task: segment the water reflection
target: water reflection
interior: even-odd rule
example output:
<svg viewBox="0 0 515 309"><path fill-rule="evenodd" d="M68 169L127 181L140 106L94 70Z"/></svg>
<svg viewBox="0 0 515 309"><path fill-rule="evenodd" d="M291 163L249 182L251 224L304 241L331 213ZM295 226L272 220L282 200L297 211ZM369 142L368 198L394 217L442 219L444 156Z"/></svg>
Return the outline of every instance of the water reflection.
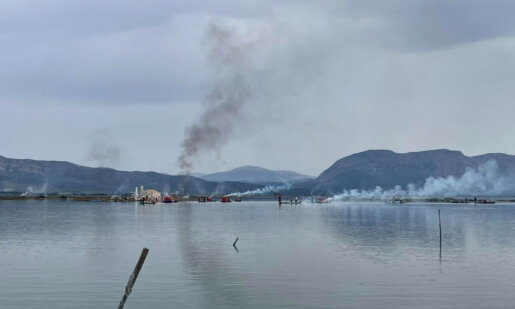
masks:
<svg viewBox="0 0 515 309"><path fill-rule="evenodd" d="M460 205L438 205L342 204L289 206L277 207L276 203L201 204L145 205L97 203L75 203L56 201L35 201L31 202L0 202L0 298L5 308L96 308L116 306L143 246L151 249L126 308L299 308L463 308L510 307L515 298L511 292L515 286L515 207L511 205L480 206ZM439 256L438 207L442 210L443 251L441 261ZM236 247L231 246L237 236L239 240Z"/></svg>
<svg viewBox="0 0 515 309"><path fill-rule="evenodd" d="M364 258L386 263L395 257L404 256L408 253L416 257L420 255L439 255L439 239L438 208L444 207L442 213L443 260L452 260L459 261L475 250L483 251L487 247L492 249L490 253L511 251L515 245L514 238L499 237L499 230L503 233L515 233L514 225L515 209L512 205L484 206L468 206L432 205L428 204L418 205L401 205L379 204L374 205L360 204L338 204L330 206L323 207L320 212L321 218L332 236L336 239L339 245L353 250Z"/></svg>
<svg viewBox="0 0 515 309"><path fill-rule="evenodd" d="M227 307L229 304L234 307L244 308L247 304L246 301L249 297L240 277L234 272L233 267L227 257L227 250L220 249L220 245L229 248L230 243L225 244L221 244L207 235L200 237L199 233L202 233L196 225L194 216L198 213L198 206L193 206L190 204L180 204L178 207L181 215L175 217L176 232L179 240L184 263L188 266L188 270L195 284L200 284L202 291L201 295L204 299L202 307L211 308L218 308ZM234 249L238 250L235 246Z"/></svg>

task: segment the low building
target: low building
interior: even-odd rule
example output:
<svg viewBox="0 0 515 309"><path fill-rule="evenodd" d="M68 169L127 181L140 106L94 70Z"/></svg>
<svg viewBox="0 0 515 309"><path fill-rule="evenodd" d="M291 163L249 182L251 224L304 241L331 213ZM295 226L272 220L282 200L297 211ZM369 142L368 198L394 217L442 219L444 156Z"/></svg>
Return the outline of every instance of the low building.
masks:
<svg viewBox="0 0 515 309"><path fill-rule="evenodd" d="M159 191L152 189L145 189L143 188L145 187L141 186L139 191L138 198L151 198L155 200L160 200L161 198L161 194Z"/></svg>

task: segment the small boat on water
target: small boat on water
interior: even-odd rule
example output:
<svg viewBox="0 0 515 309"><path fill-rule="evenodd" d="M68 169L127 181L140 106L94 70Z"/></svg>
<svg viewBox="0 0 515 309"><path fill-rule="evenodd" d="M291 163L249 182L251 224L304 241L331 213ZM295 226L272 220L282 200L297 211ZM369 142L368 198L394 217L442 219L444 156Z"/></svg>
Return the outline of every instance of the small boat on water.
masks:
<svg viewBox="0 0 515 309"><path fill-rule="evenodd" d="M298 197L292 198L289 199L289 201L281 196L280 197L279 195L278 200L279 205L298 205L302 203L302 202Z"/></svg>
<svg viewBox="0 0 515 309"><path fill-rule="evenodd" d="M153 197L149 196L145 196L138 200L139 204L143 205L144 204L156 204L160 199Z"/></svg>
<svg viewBox="0 0 515 309"><path fill-rule="evenodd" d="M224 196L221 198L221 202L224 203L228 203L232 202L230 198L226 196Z"/></svg>
<svg viewBox="0 0 515 309"><path fill-rule="evenodd" d="M212 202L214 201L212 196L202 196L198 197L198 203Z"/></svg>
<svg viewBox="0 0 515 309"><path fill-rule="evenodd" d="M176 203L178 202L178 198L176 196L172 196L166 195L163 199L163 203Z"/></svg>

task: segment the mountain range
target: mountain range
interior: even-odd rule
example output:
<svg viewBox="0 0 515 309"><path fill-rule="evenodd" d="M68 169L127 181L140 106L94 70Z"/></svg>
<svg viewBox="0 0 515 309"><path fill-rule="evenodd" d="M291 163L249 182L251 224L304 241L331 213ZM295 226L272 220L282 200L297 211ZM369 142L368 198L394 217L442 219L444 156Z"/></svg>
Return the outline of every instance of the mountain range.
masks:
<svg viewBox="0 0 515 309"><path fill-rule="evenodd" d="M423 185L426 179L430 177L446 177L451 176L458 177L464 174L467 168L477 169L480 165L492 160L496 161L501 173L506 173L515 169L515 156L499 153L493 153L469 157L458 151L442 149L417 152L399 153L388 150L371 150L358 153L342 158L320 174L314 181L303 184L305 189L311 189L313 193L325 194L330 193L337 193L350 189L369 190L379 186L385 189L391 189L397 186L406 187L409 183L419 187Z"/></svg>
<svg viewBox="0 0 515 309"><path fill-rule="evenodd" d="M25 159L11 159L0 156L0 192L57 192L80 193L123 193L132 192L136 186L142 185L148 188L153 188L163 192L194 194L221 194L261 189L268 185L289 183L288 194L321 195L338 193L349 189L369 190L379 186L386 190L399 186L405 187L409 184L421 187L428 177L462 176L468 168L477 169L480 165L492 160L496 160L500 173L515 172L515 156L499 153L493 153L469 157L458 151L440 149L419 152L399 153L388 150L369 150L341 158L315 178L290 171L275 171L253 166L245 166L224 172L209 174L193 174L189 176L176 176L153 172L121 171L108 168L93 168L60 161L41 161Z"/></svg>
<svg viewBox="0 0 515 309"><path fill-rule="evenodd" d="M120 171L109 168L94 168L82 166L67 162L57 161L42 161L26 159L11 159L0 156L0 191L7 192L34 192L85 193L124 193L133 192L135 188L142 185L148 188L153 188L163 192L190 194L208 194L213 193L222 194L241 191L254 190L264 187L260 185L235 182L212 182L190 176L177 176L162 174L154 172Z"/></svg>
<svg viewBox="0 0 515 309"><path fill-rule="evenodd" d="M275 170L271 170L256 166L243 166L228 171L209 174L192 174L205 180L217 182L224 182L228 181L270 185L271 184L280 184L296 182L301 180L314 179L314 177L301 174L293 171Z"/></svg>

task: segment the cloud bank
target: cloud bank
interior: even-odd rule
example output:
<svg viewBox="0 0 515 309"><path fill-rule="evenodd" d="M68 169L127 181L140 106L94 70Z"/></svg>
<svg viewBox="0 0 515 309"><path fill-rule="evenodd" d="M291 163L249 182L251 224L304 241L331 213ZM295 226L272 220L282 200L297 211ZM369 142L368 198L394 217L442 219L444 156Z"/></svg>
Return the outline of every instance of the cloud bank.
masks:
<svg viewBox="0 0 515 309"><path fill-rule="evenodd" d="M498 0L447 1L441 0L364 0L278 1L264 0L207 2L203 1L154 1L128 0L123 2L50 0L44 2L22 0L0 2L0 104L4 117L0 130L18 134L0 139L0 147L6 156L66 160L88 165L87 148L81 141L94 123L95 127L111 127L121 145L132 145L135 138L150 140L145 147L127 147L130 159L119 165L120 169L149 170L176 173L180 169L175 160L185 150L181 145L184 129L198 123L206 109L205 100L224 78L217 79L212 60L206 60L206 33L215 19L232 29L228 45L254 40L256 32L266 37L254 44L243 73L248 98L237 112L242 121L221 135L209 157L196 161L197 171L212 172L249 164L275 169L291 169L314 175L342 156L372 148L392 149L401 152L441 148L459 149L470 155L491 152L515 153L509 134L515 127L509 116L515 112L515 73L515 19L510 15L515 9L514 1Z"/></svg>

